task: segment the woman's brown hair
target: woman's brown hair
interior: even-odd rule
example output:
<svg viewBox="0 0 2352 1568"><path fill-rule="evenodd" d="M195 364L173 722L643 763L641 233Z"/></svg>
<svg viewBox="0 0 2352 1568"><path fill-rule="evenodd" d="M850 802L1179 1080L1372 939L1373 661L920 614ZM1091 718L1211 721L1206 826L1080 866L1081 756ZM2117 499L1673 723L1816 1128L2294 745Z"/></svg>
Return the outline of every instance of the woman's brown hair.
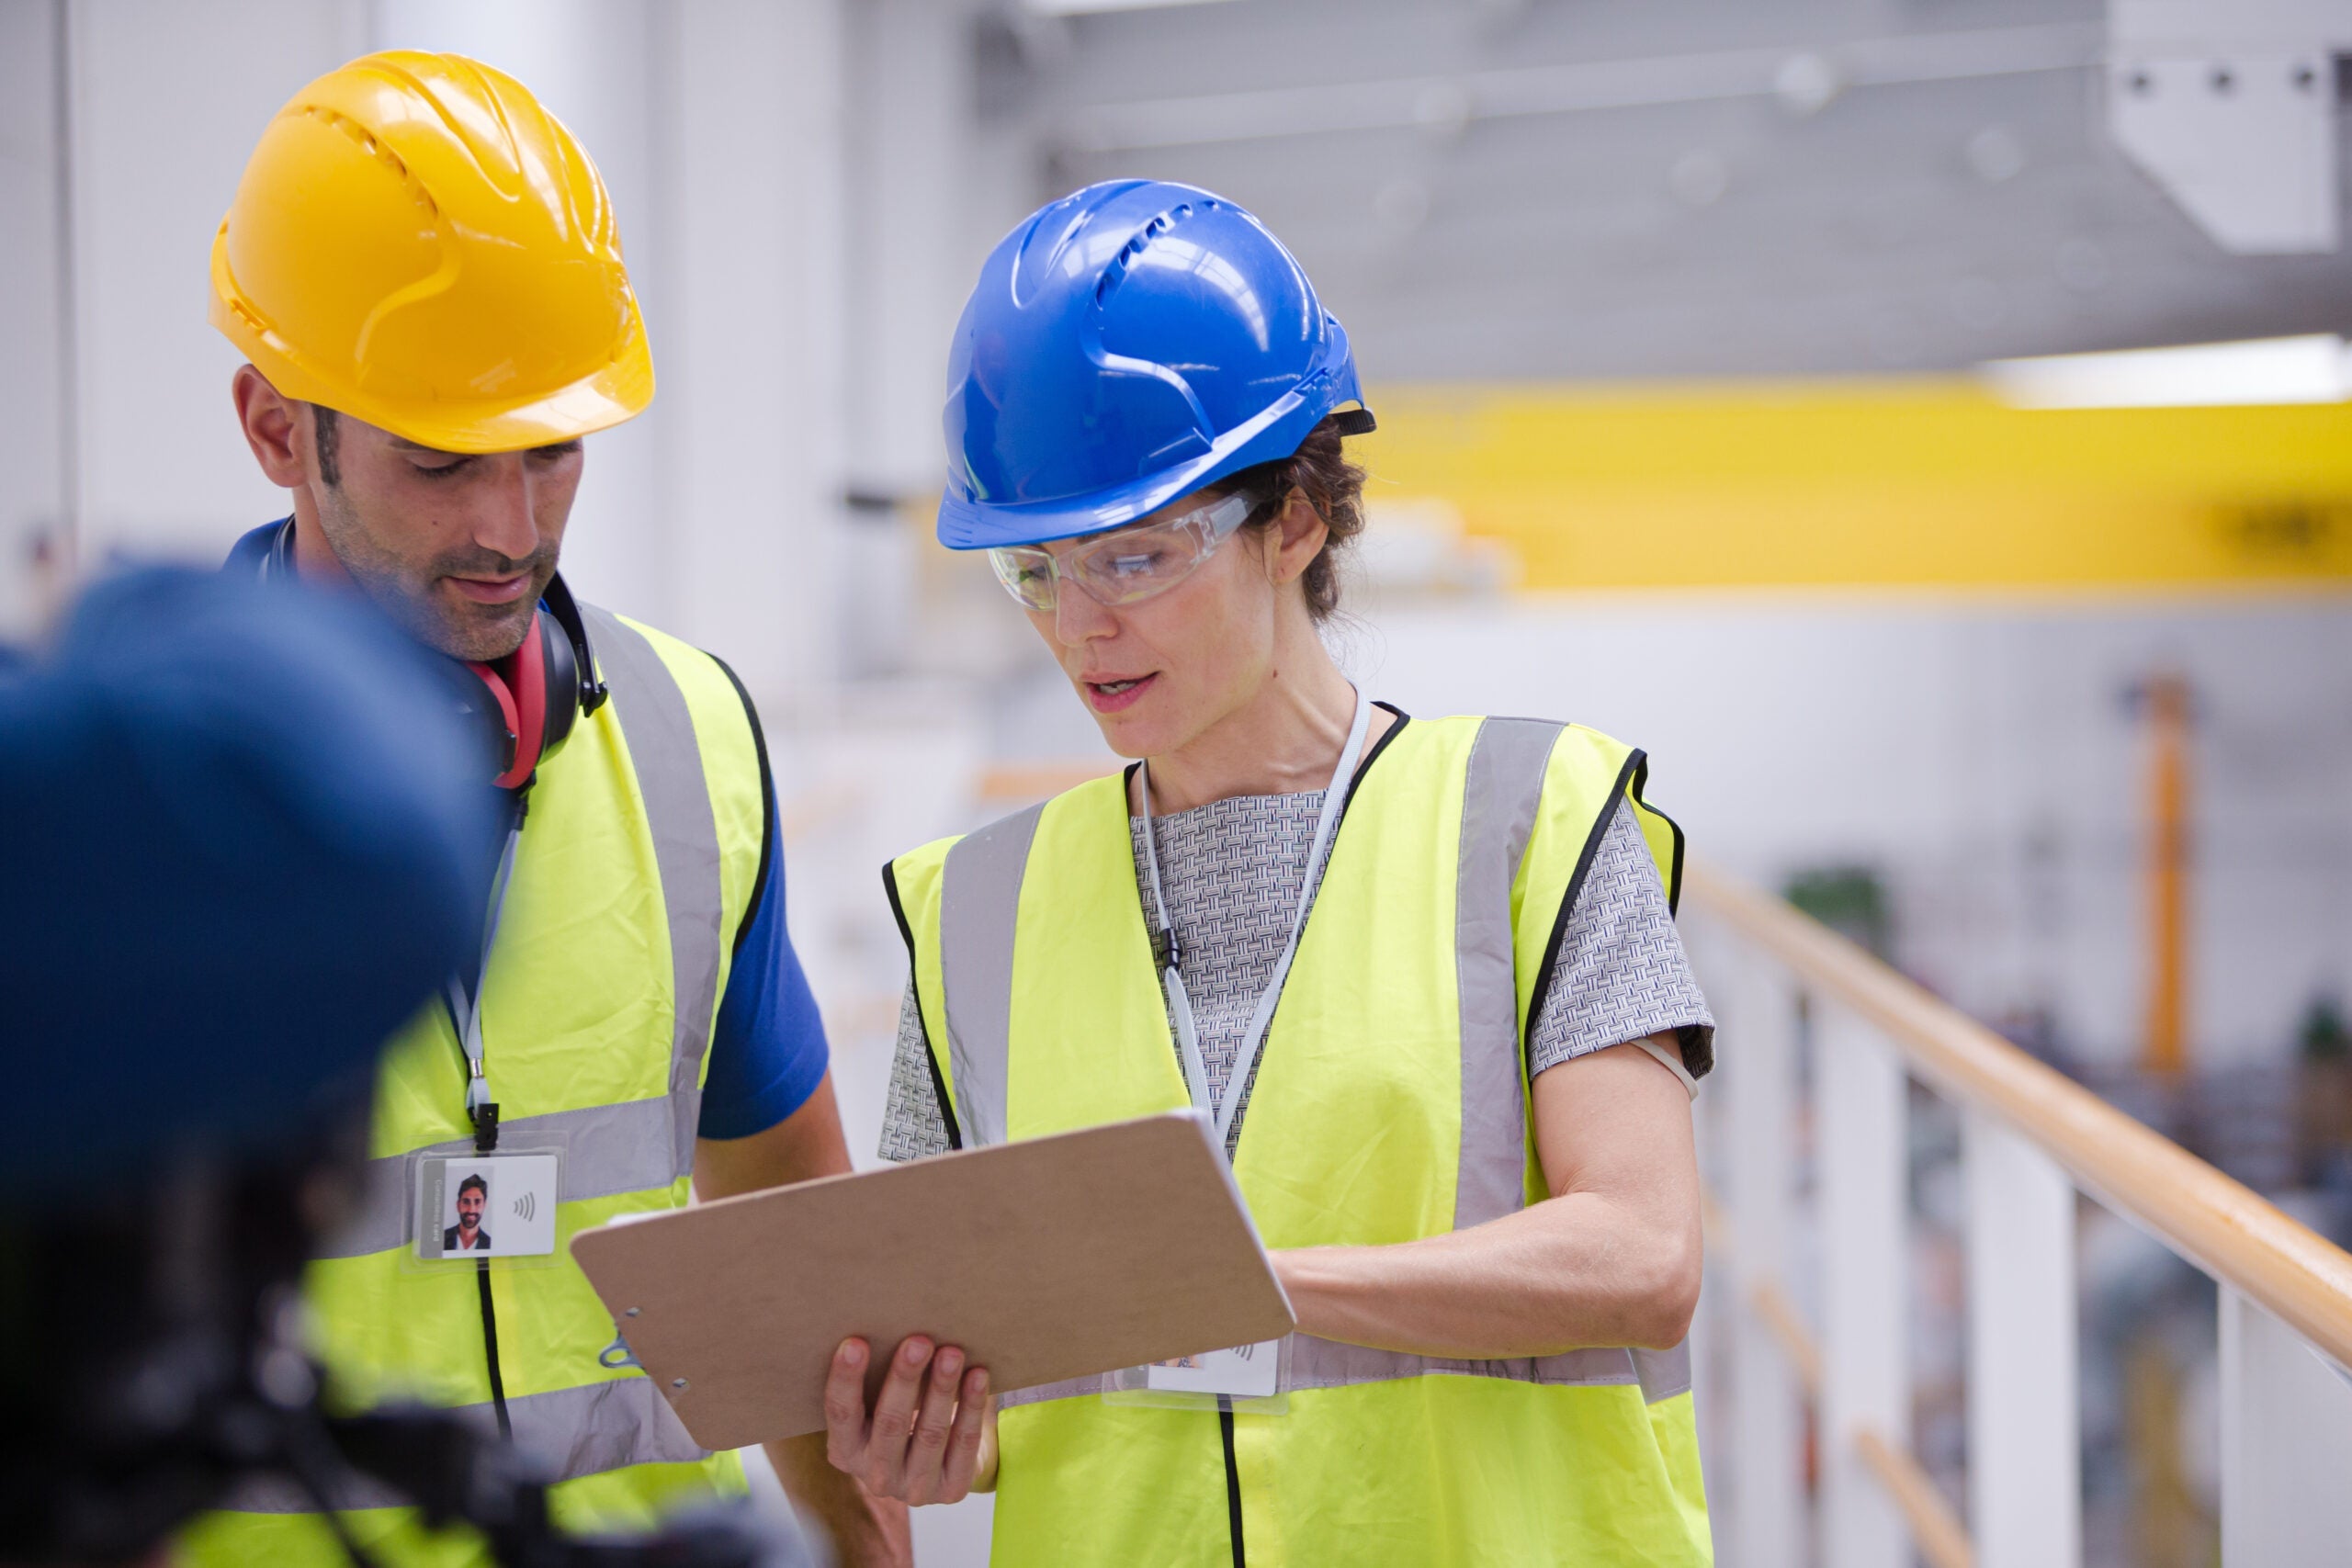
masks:
<svg viewBox="0 0 2352 1568"><path fill-rule="evenodd" d="M1361 535L1365 524L1363 497L1366 470L1345 457L1338 415L1318 422L1291 457L1245 469L1227 481L1228 492L1251 491L1266 498L1250 525L1269 527L1279 513L1278 502L1297 490L1325 522L1329 532L1326 542L1303 576L1303 585L1310 613L1318 625L1336 614L1340 593L1336 556Z"/></svg>

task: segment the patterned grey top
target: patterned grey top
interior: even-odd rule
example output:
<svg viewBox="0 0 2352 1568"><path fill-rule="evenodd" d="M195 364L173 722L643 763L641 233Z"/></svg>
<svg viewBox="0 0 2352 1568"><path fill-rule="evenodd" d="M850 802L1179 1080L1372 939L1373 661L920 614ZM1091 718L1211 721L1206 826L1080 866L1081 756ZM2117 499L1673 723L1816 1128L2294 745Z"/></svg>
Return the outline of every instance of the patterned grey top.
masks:
<svg viewBox="0 0 2352 1568"><path fill-rule="evenodd" d="M1221 1097L1241 1052L1255 1007L1289 933L1324 793L1317 792L1230 798L1154 818L1163 886L1212 1095ZM1586 1053L1668 1032L1677 1033L1685 1069L1694 1080L1712 1067L1713 1022L1683 952L1663 889L1630 806L1621 804L1601 840L1564 932L1550 987L1529 1043L1531 1076ZM905 1160L944 1152L949 1145L911 984L904 998L879 1151L884 1159ZM1141 819L1130 818L1139 886L1148 900ZM1250 1087L1246 1085L1227 1145L1230 1154L1246 1115Z"/></svg>

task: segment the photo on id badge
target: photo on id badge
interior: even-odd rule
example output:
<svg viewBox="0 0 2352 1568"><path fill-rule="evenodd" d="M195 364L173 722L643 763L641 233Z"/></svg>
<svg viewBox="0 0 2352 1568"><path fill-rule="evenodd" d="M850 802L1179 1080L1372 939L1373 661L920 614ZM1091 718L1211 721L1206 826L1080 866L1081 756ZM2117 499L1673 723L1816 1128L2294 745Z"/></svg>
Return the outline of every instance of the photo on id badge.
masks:
<svg viewBox="0 0 2352 1568"><path fill-rule="evenodd" d="M421 1162L418 1185L417 1250L420 1257L442 1260L545 1256L555 1247L558 1158L551 1155L432 1156Z"/></svg>

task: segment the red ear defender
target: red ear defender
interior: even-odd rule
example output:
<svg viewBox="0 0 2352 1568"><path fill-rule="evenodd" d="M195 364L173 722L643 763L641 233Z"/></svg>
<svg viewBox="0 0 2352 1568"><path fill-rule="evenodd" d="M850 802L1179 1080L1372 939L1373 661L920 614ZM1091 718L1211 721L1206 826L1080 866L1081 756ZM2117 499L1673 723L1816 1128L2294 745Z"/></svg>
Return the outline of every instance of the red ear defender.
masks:
<svg viewBox="0 0 2352 1568"><path fill-rule="evenodd" d="M491 687L505 716L514 742L507 769L494 781L497 788L516 788L530 779L541 758L547 729L549 699L542 627L537 615L517 650L493 666L474 665Z"/></svg>
<svg viewBox="0 0 2352 1568"><path fill-rule="evenodd" d="M502 773L497 782L501 787L512 787L507 784L519 750L520 721L516 702L504 675L494 665L465 660L464 666L477 677L491 697L503 732L503 741L499 761L507 772Z"/></svg>

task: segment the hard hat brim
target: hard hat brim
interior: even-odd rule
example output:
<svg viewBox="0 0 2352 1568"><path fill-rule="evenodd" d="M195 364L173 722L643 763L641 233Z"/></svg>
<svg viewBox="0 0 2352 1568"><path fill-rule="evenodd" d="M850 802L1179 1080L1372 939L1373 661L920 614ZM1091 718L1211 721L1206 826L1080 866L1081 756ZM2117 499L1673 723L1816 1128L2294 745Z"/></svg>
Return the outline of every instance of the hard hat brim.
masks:
<svg viewBox="0 0 2352 1568"><path fill-rule="evenodd" d="M613 360L594 373L548 393L463 402L438 400L421 410L409 400L381 399L316 375L306 367L300 354L231 304L236 294L227 268L225 225L212 247L213 288L207 315L212 325L232 342L282 395L327 407L435 450L481 456L562 444L624 423L644 411L655 393L652 360L641 317L632 303L628 341Z"/></svg>
<svg viewBox="0 0 2352 1568"><path fill-rule="evenodd" d="M971 499L952 482L942 491L936 536L946 548L966 551L1047 543L1123 526L1233 474L1292 456L1317 424L1341 404L1362 401L1347 339L1333 322L1337 344L1324 365L1248 423L1229 432L1201 457L1109 491L1075 497L1030 502L993 503Z"/></svg>

